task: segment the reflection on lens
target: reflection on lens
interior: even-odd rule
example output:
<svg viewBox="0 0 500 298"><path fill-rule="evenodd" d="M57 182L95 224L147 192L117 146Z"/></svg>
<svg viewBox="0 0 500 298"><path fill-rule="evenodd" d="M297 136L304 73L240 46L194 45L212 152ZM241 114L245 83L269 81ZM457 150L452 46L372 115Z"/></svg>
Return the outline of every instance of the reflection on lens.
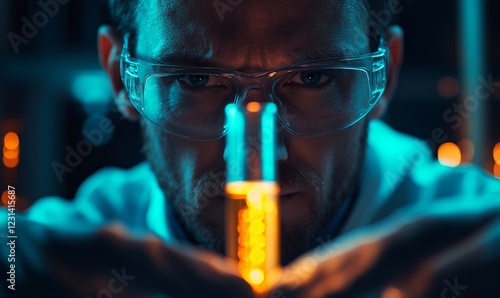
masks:
<svg viewBox="0 0 500 298"><path fill-rule="evenodd" d="M281 121L293 132L300 135L317 135L341 128L357 120L370 106L371 95L368 74L364 70L352 69L330 69L324 70L321 69L307 72L329 77L326 81L315 86L311 86L297 83L296 76L302 74L292 73L275 86L275 92L279 103ZM324 80L321 76L319 80ZM314 79L318 81L315 75Z"/></svg>

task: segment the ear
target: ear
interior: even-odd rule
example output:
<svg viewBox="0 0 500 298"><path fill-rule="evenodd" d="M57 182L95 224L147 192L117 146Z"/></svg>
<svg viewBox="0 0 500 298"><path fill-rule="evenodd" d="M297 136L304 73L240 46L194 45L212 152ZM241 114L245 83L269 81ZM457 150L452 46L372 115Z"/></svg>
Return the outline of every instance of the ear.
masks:
<svg viewBox="0 0 500 298"><path fill-rule="evenodd" d="M100 64L109 77L115 99L115 103L122 116L130 120L136 120L139 118L139 114L130 101L124 88L120 74L120 58L122 46L122 38L120 33L114 28L108 25L102 25L98 31L98 48Z"/></svg>
<svg viewBox="0 0 500 298"><path fill-rule="evenodd" d="M402 28L399 26L391 26L385 30L385 40L390 53L390 58L388 71L387 86L381 98L371 113L371 118L378 118L383 116L387 109L396 89L398 81L400 68L402 63L404 52L404 36Z"/></svg>

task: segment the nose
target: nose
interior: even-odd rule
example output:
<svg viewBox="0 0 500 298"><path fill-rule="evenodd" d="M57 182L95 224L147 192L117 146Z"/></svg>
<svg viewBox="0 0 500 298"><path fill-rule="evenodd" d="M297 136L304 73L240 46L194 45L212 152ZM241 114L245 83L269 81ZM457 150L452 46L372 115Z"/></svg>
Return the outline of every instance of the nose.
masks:
<svg viewBox="0 0 500 298"><path fill-rule="evenodd" d="M250 102L271 102L272 100L270 94L262 84L255 82L243 89L243 91L241 97L241 102L245 105Z"/></svg>
<svg viewBox="0 0 500 298"><path fill-rule="evenodd" d="M243 92L241 101L244 106L251 102L271 102L273 101L270 94L262 84L258 83L253 83L247 87ZM278 161L283 161L288 159L288 153L286 145L285 136L288 132L282 126L280 122L276 120L275 128L277 133L277 157Z"/></svg>

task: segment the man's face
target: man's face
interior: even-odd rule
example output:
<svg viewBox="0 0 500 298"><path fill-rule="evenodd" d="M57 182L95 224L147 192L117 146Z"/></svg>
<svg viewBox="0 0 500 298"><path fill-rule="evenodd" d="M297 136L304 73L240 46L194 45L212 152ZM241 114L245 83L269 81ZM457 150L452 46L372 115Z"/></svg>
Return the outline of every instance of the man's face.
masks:
<svg viewBox="0 0 500 298"><path fill-rule="evenodd" d="M367 53L369 49L358 44L354 28L362 30L366 27L366 15L357 0L335 1L242 1L230 11L224 11L222 21L211 1L151 1L142 2L138 12L138 26L135 56L143 59L156 60L172 64L187 64L195 66L214 66L235 70L250 72L261 71L316 58ZM367 123L365 119L348 129L321 137L303 138L290 135L283 130L279 135L282 154L279 161L279 182L281 187L282 257L287 260L295 257L308 246L314 243L322 230L336 214L341 203L351 196L357 185L360 167L363 161ZM222 253L224 249L224 195L223 188L225 165L223 157L225 140L207 141L195 141L171 135L162 131L148 121L142 121L147 156L154 169L166 198L174 208L176 214L187 232L199 245Z"/></svg>

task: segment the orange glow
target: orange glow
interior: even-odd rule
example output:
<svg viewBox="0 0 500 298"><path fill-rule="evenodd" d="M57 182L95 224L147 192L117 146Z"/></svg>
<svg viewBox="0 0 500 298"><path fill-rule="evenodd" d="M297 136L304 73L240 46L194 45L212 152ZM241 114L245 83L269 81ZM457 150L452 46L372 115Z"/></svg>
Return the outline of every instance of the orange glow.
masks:
<svg viewBox="0 0 500 298"><path fill-rule="evenodd" d="M9 200L10 200L8 196L9 196L8 192L6 189L2 194L2 203L6 206L10 205L9 204ZM17 202L17 196L14 196L14 197L13 201L15 205Z"/></svg>
<svg viewBox="0 0 500 298"><path fill-rule="evenodd" d="M448 142L441 145L438 150L438 159L441 164L447 166L454 167L458 166L461 162L462 155L460 149L456 144Z"/></svg>
<svg viewBox="0 0 500 298"><path fill-rule="evenodd" d="M9 132L5 135L4 140L4 146L6 149L10 149L13 150L18 148L19 146L19 138L17 134L13 132Z"/></svg>
<svg viewBox="0 0 500 298"><path fill-rule="evenodd" d="M240 274L252 287L256 293L265 293L279 274L279 225L278 206L279 186L276 182L260 181L241 181L227 183L225 189L228 196L226 222L231 223L226 226L227 232L226 248L229 256L237 260Z"/></svg>
<svg viewBox="0 0 500 298"><path fill-rule="evenodd" d="M391 287L387 289L383 292L382 298L403 298L404 296L402 292L398 289L394 287Z"/></svg>
<svg viewBox="0 0 500 298"><path fill-rule="evenodd" d="M250 275L249 273L251 283L257 285L261 284L264 280L264 274L262 270L258 269L254 269L250 271Z"/></svg>
<svg viewBox="0 0 500 298"><path fill-rule="evenodd" d="M251 250L250 251L250 256L249 254L250 261L255 263L258 264L263 263L265 260L265 253L263 249L255 248ZM252 242L251 244L253 244Z"/></svg>
<svg viewBox="0 0 500 298"><path fill-rule="evenodd" d="M277 195L279 194L279 187L276 183L272 182L263 182L257 181L253 182L245 181L240 182L233 182L226 184L225 188L227 193L232 194L247 194L254 189L258 190L262 193Z"/></svg>
<svg viewBox="0 0 500 298"><path fill-rule="evenodd" d="M256 112L260 111L261 107L260 103L256 102L251 102L247 104L247 110L250 112Z"/></svg>
<svg viewBox="0 0 500 298"><path fill-rule="evenodd" d="M494 148L493 151L493 157L496 163L496 164L500 165L500 143L497 143Z"/></svg>
<svg viewBox="0 0 500 298"><path fill-rule="evenodd" d="M438 81L437 89L439 94L443 97L446 98L452 98L458 95L460 88L460 87L459 83L457 79L451 76L445 76Z"/></svg>
<svg viewBox="0 0 500 298"><path fill-rule="evenodd" d="M19 158L11 159L7 159L4 155L3 157L3 164L8 168L13 168L17 166L19 162Z"/></svg>
<svg viewBox="0 0 500 298"><path fill-rule="evenodd" d="M248 203L255 205L256 204L260 203L262 200L263 194L259 191L254 189L247 193L247 199Z"/></svg>
<svg viewBox="0 0 500 298"><path fill-rule="evenodd" d="M494 166L494 168L493 173L496 178L500 179L500 164L496 163Z"/></svg>
<svg viewBox="0 0 500 298"><path fill-rule="evenodd" d="M2 202L6 207L8 204L8 191L4 191L2 194Z"/></svg>
<svg viewBox="0 0 500 298"><path fill-rule="evenodd" d="M4 158L7 159L11 160L19 158L18 157L18 151L16 150L4 150Z"/></svg>
<svg viewBox="0 0 500 298"><path fill-rule="evenodd" d="M4 137L3 141L4 141L3 151L2 149L3 155L2 160L4 165L8 168L13 168L17 166L19 162L19 138L17 134L13 132L8 132Z"/></svg>

